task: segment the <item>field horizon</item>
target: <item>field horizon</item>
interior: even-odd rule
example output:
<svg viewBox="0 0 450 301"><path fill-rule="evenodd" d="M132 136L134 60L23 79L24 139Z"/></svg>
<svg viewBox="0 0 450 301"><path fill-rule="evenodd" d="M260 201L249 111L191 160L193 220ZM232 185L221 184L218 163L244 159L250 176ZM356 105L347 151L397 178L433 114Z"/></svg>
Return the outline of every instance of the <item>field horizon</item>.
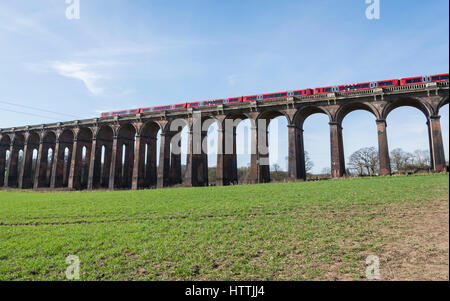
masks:
<svg viewBox="0 0 450 301"><path fill-rule="evenodd" d="M380 280L449 280L449 174L444 174L342 179L336 180L213 187L128 191L54 192L10 191L0 190L0 280L66 280L67 256L74 255L80 259L80 280L362 280L366 280L367 256L374 255L380 259Z"/></svg>

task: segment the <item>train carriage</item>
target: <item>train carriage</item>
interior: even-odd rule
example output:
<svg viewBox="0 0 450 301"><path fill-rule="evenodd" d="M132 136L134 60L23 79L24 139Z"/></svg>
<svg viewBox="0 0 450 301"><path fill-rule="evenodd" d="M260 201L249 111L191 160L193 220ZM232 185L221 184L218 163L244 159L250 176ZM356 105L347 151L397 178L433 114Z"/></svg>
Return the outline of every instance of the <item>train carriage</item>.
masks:
<svg viewBox="0 0 450 301"><path fill-rule="evenodd" d="M153 108L153 112L164 111L171 110L173 109L173 105L167 105L163 106L158 106Z"/></svg>
<svg viewBox="0 0 450 301"><path fill-rule="evenodd" d="M338 86L338 91L341 92L353 91L369 89L373 87L374 85L370 82L364 82L366 83L361 83L346 85L342 85Z"/></svg>
<svg viewBox="0 0 450 301"><path fill-rule="evenodd" d="M187 103L187 107L190 108L195 108L200 107L200 102L193 102L191 103Z"/></svg>
<svg viewBox="0 0 450 301"><path fill-rule="evenodd" d="M392 79L390 80L377 81L376 83L376 87L382 88L385 87L399 86L400 82L398 79Z"/></svg>
<svg viewBox="0 0 450 301"><path fill-rule="evenodd" d="M422 83L426 83L430 81L430 77L428 76L415 76L417 77L402 78L400 81L402 86L403 85L418 84Z"/></svg>
<svg viewBox="0 0 450 301"><path fill-rule="evenodd" d="M292 96L299 96L312 95L314 93L312 89L305 89L301 90L296 90L292 91Z"/></svg>
<svg viewBox="0 0 450 301"><path fill-rule="evenodd" d="M180 104L175 104L173 107L174 110L186 109L187 105L187 103L182 103Z"/></svg>
<svg viewBox="0 0 450 301"><path fill-rule="evenodd" d="M316 95L320 94L329 93L337 92L338 91L338 87L336 86L329 86L327 87L315 88L314 90L314 94Z"/></svg>
<svg viewBox="0 0 450 301"><path fill-rule="evenodd" d="M444 81L448 81L449 79L449 73L445 73L447 74L443 74L431 75L430 77L430 81L433 82Z"/></svg>

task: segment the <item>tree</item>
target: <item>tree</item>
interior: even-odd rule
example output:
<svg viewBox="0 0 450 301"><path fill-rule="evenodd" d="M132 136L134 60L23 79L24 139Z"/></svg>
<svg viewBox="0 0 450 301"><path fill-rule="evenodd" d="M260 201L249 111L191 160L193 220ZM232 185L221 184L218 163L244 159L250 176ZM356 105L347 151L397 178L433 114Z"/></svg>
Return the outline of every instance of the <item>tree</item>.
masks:
<svg viewBox="0 0 450 301"><path fill-rule="evenodd" d="M407 170L408 166L408 165L412 164L413 156L412 154L404 151L400 148L399 148L392 150L390 153L391 166L393 171L399 172L403 172Z"/></svg>
<svg viewBox="0 0 450 301"><path fill-rule="evenodd" d="M378 152L375 147L371 147L367 148L362 148L353 153L349 158L349 164L351 168L355 170L359 176L367 175L372 176L377 174L379 167L378 168L379 163Z"/></svg>
<svg viewBox="0 0 450 301"><path fill-rule="evenodd" d="M324 175L331 175L331 169L330 167L326 167L324 168L323 168L321 173Z"/></svg>
<svg viewBox="0 0 450 301"><path fill-rule="evenodd" d="M275 162L272 167L275 172L278 172L280 169L280 165L276 163Z"/></svg>
<svg viewBox="0 0 450 301"><path fill-rule="evenodd" d="M313 169L314 165L314 164L310 157L308 152L306 150L305 152L305 169L306 173L308 173Z"/></svg>
<svg viewBox="0 0 450 301"><path fill-rule="evenodd" d="M415 150L413 154L414 155L413 160L413 164L417 166L419 168L424 169L429 168L431 162L430 161L430 155L428 151L426 150Z"/></svg>

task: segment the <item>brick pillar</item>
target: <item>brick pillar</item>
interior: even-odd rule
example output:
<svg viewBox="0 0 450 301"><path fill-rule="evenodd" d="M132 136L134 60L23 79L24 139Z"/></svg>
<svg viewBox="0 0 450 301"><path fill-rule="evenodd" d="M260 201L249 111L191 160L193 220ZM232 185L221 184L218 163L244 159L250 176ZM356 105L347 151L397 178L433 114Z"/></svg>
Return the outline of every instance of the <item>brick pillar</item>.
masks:
<svg viewBox="0 0 450 301"><path fill-rule="evenodd" d="M170 184L173 185L181 184L182 183L182 179L181 154L176 154L172 153L171 155L170 170Z"/></svg>
<svg viewBox="0 0 450 301"><path fill-rule="evenodd" d="M76 139L75 138L73 145L71 160L69 177L68 184L68 188L71 189L79 189L81 186L81 179L82 157L82 146L81 142Z"/></svg>
<svg viewBox="0 0 450 301"><path fill-rule="evenodd" d="M48 149L49 149L48 145L41 140L39 147L37 159L36 164L36 168L34 178L34 189L36 189L40 187L44 187L46 183L46 178L48 162Z"/></svg>
<svg viewBox="0 0 450 301"><path fill-rule="evenodd" d="M60 168L61 164L59 163L60 159L60 143L58 139L57 138L53 155L53 159L51 169L52 170L50 182L50 188L52 189L56 188L56 179L59 174L60 176L60 172L58 170L58 163Z"/></svg>
<svg viewBox="0 0 450 301"><path fill-rule="evenodd" d="M157 149L157 141L156 137L151 137L153 138L149 138L147 145L147 161L145 175L145 187L156 187L157 183Z"/></svg>
<svg viewBox="0 0 450 301"><path fill-rule="evenodd" d="M262 123L258 127L258 143L259 149L258 147L259 157L259 183L266 183L270 182L270 167L268 142L268 131L267 127L268 123L267 120L264 129Z"/></svg>
<svg viewBox="0 0 450 301"><path fill-rule="evenodd" d="M224 142L223 165L223 185L235 184L238 182L237 169L237 165L236 142L236 127L233 126L232 128L226 128L224 134Z"/></svg>
<svg viewBox="0 0 450 301"><path fill-rule="evenodd" d="M55 146L54 157L52 165L52 175L50 183L50 188L55 189L53 188L58 188L63 186L64 168L64 155L65 149L64 144L61 144L59 140L57 140Z"/></svg>
<svg viewBox="0 0 450 301"><path fill-rule="evenodd" d="M126 144L126 151L124 168L124 178L125 176L124 183L124 188L130 189L132 188L133 168L134 164L134 160L135 144L134 146L135 141L134 140L132 141L128 141Z"/></svg>
<svg viewBox="0 0 450 301"><path fill-rule="evenodd" d="M294 125L288 125L288 141L289 139L288 164L289 176L291 180L301 179L306 180L305 159L304 149L303 134L303 130Z"/></svg>
<svg viewBox="0 0 450 301"><path fill-rule="evenodd" d="M116 186L116 167L118 159L118 138L119 137L115 136L113 138L113 142L111 150L111 161L109 178L109 182L108 186L110 190L114 190Z"/></svg>
<svg viewBox="0 0 450 301"><path fill-rule="evenodd" d="M170 168L170 146L171 136L165 133L161 133L160 150L160 154L158 170L157 181L157 188L163 188L169 186L170 182L169 176Z"/></svg>
<svg viewBox="0 0 450 301"><path fill-rule="evenodd" d="M440 116L430 116L430 117L427 123L429 131L430 153L431 165L432 169L436 172L442 172L446 170L446 166L444 149L443 144L440 121Z"/></svg>
<svg viewBox="0 0 450 301"><path fill-rule="evenodd" d="M112 144L113 143L109 142L104 144L105 148L104 156L103 169L101 175L101 186L105 188L109 187L109 181L111 169L112 159Z"/></svg>
<svg viewBox="0 0 450 301"><path fill-rule="evenodd" d="M21 189L32 188L32 160L33 152L34 148L30 145L25 143L24 147L24 151L22 163L19 169L18 188Z"/></svg>
<svg viewBox="0 0 450 301"><path fill-rule="evenodd" d="M345 175L345 162L343 146L342 131L342 126L338 123L330 123L330 140L331 144L330 149L331 147L331 173L333 178L341 177Z"/></svg>
<svg viewBox="0 0 450 301"><path fill-rule="evenodd" d="M70 145L68 145L68 149L69 149L68 153L66 170L65 170L63 186L69 187L70 172L71 168L71 163L73 151L73 144ZM64 159L65 161L65 156Z"/></svg>
<svg viewBox="0 0 450 301"><path fill-rule="evenodd" d="M101 145L100 143L98 148L97 143L97 139L93 137L92 142L88 170L87 189L90 190L94 189L94 184L95 186L98 182L98 165L101 160L99 157L101 157ZM86 152L86 160L87 162L87 157L88 155ZM97 175L96 172L96 168L97 170Z"/></svg>
<svg viewBox="0 0 450 301"><path fill-rule="evenodd" d="M258 182L258 176L259 170L258 166L259 164L258 143L258 129L256 125L252 125L251 128L251 147L250 145L251 151L250 173L250 183L253 184L257 184Z"/></svg>
<svg viewBox="0 0 450 301"><path fill-rule="evenodd" d="M139 135L136 135L135 151L134 156L133 172L132 183L132 190L136 190L143 187L143 183L145 174L145 145L144 138Z"/></svg>
<svg viewBox="0 0 450 301"><path fill-rule="evenodd" d="M1 145L0 146L0 187L3 187L5 182L6 163L6 148Z"/></svg>
<svg viewBox="0 0 450 301"><path fill-rule="evenodd" d="M225 140L224 129L219 127L218 132L218 145L217 156L216 177L216 186L222 186L226 185L224 181L224 163L225 153L224 155L225 149Z"/></svg>
<svg viewBox="0 0 450 301"><path fill-rule="evenodd" d="M194 145L193 140L193 132L192 130L188 130L188 142L186 164L185 181L185 185L191 187L196 185L194 185L193 172L193 168L194 160L193 156L194 148L193 150Z"/></svg>
<svg viewBox="0 0 450 301"><path fill-rule="evenodd" d="M386 122L385 120L377 120L378 140L379 163L380 171L380 176L387 176L391 175L391 170L389 152L387 136L386 127L387 127Z"/></svg>
<svg viewBox="0 0 450 301"><path fill-rule="evenodd" d="M20 149L12 143L10 147L10 151L8 164L7 171L5 175L5 187L10 187L12 188L17 187L18 168L18 161L19 151Z"/></svg>
<svg viewBox="0 0 450 301"><path fill-rule="evenodd" d="M197 158L198 162L195 166L199 166L196 173L197 177L197 186L208 186L209 184L208 171L208 163L207 146L207 142L203 143L207 138L207 132L202 131L201 134L200 149L200 153Z"/></svg>
<svg viewBox="0 0 450 301"><path fill-rule="evenodd" d="M123 179L124 157L125 157L123 152L124 144L122 139L118 138L117 141L116 154L114 180L114 188L122 188L123 186Z"/></svg>

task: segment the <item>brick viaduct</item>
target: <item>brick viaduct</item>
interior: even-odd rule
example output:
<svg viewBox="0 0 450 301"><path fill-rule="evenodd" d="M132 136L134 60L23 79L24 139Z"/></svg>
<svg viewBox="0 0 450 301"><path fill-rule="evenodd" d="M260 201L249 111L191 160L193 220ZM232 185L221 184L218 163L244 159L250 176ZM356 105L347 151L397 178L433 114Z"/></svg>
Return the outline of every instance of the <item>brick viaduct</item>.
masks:
<svg viewBox="0 0 450 301"><path fill-rule="evenodd" d="M285 116L288 122L288 144L289 176L293 180L306 178L303 142L303 123L311 114L322 113L329 117L331 151L331 173L334 178L345 176L345 165L341 124L346 115L355 110L367 110L377 118L380 175L390 175L391 171L386 129L386 118L391 111L401 106L412 106L423 112L427 119L432 170L438 172L446 170L440 122L439 109L449 102L449 81L434 83L420 84L341 93L284 98L271 101L242 103L176 111L170 111L140 115L76 121L6 129L0 129L0 187L20 188L77 189L126 189L161 188L181 183L181 156L171 152L171 142L177 131L171 131L171 123L182 118L188 127L189 143L184 183L188 186L208 186L208 172L207 155L204 151L194 152L193 128L196 112L201 111L201 123L215 121L218 125L218 145L216 185L227 185L237 182L236 142L235 131L231 141L224 136L224 124L226 120L247 119L251 120L251 154L250 175L251 183L270 182L269 165L259 164L269 153L263 154L258 148L258 139L262 139L258 120L270 120L279 116ZM157 134L161 130L159 161L157 165ZM231 143L234 153L227 154L222 151ZM33 155L37 151L36 167L32 167ZM50 149L54 155L48 160ZM206 132L202 132L201 137L206 136Z"/></svg>

